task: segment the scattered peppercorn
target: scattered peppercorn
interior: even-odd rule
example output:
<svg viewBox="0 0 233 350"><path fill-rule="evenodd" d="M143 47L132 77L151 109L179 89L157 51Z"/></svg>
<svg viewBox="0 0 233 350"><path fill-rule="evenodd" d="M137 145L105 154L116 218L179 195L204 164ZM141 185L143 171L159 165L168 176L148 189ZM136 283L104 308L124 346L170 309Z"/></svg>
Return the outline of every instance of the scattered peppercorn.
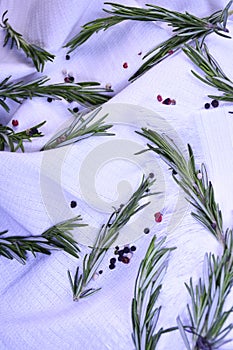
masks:
<svg viewBox="0 0 233 350"><path fill-rule="evenodd" d="M100 269L99 274L102 274L103 272L103 270L101 270Z"/></svg>
<svg viewBox="0 0 233 350"><path fill-rule="evenodd" d="M121 262L123 258L123 256L121 254L118 258L118 262L119 260Z"/></svg>
<svg viewBox="0 0 233 350"><path fill-rule="evenodd" d="M172 173L173 175L177 175L177 173L173 168Z"/></svg>
<svg viewBox="0 0 233 350"><path fill-rule="evenodd" d="M217 225L216 222L212 222L211 225L212 228L215 229L216 229Z"/></svg>
<svg viewBox="0 0 233 350"><path fill-rule="evenodd" d="M78 109L80 108L76 107L74 109L73 107L73 112L76 113L80 110Z"/></svg>
<svg viewBox="0 0 233 350"><path fill-rule="evenodd" d="M15 127L17 127L19 124L18 120L12 120L12 125Z"/></svg>
<svg viewBox="0 0 233 350"><path fill-rule="evenodd" d="M129 247L124 247L123 252L125 253L123 254L128 253L130 252L130 251Z"/></svg>
<svg viewBox="0 0 233 350"><path fill-rule="evenodd" d="M170 98L166 98L162 103L162 104L169 105L171 104L171 99Z"/></svg>
<svg viewBox="0 0 233 350"><path fill-rule="evenodd" d="M123 68L126 69L128 68L128 63L126 62L123 63Z"/></svg>
<svg viewBox="0 0 233 350"><path fill-rule="evenodd" d="M30 129L29 128L28 135L31 136L32 136L39 133L38 129L34 127Z"/></svg>
<svg viewBox="0 0 233 350"><path fill-rule="evenodd" d="M131 246L130 250L132 251L136 251L136 246Z"/></svg>
<svg viewBox="0 0 233 350"><path fill-rule="evenodd" d="M69 76L69 80L71 83L74 82L74 77L73 76Z"/></svg>
<svg viewBox="0 0 233 350"><path fill-rule="evenodd" d="M204 109L209 109L210 108L210 104L209 103L205 103L204 107L206 108Z"/></svg>
<svg viewBox="0 0 233 350"><path fill-rule="evenodd" d="M110 271L111 270L115 269L115 264L110 264L109 267Z"/></svg>
<svg viewBox="0 0 233 350"><path fill-rule="evenodd" d="M126 256L125 255L122 259L122 261L124 264L128 264L130 261L130 259Z"/></svg>
<svg viewBox="0 0 233 350"><path fill-rule="evenodd" d="M169 50L168 53L170 55L174 53L174 51L173 50Z"/></svg>
<svg viewBox="0 0 233 350"><path fill-rule="evenodd" d="M65 83L70 83L71 82L69 77L65 77L64 80Z"/></svg>
<svg viewBox="0 0 233 350"><path fill-rule="evenodd" d="M152 173L149 173L149 178L154 178L154 173L150 172Z"/></svg>
<svg viewBox="0 0 233 350"><path fill-rule="evenodd" d="M110 83L107 83L105 86L105 87L107 90L111 90L112 86Z"/></svg>
<svg viewBox="0 0 233 350"><path fill-rule="evenodd" d="M75 208L77 206L77 202L73 200L72 202L71 200L70 206L71 208Z"/></svg>
<svg viewBox="0 0 233 350"><path fill-rule="evenodd" d="M158 212L154 214L155 220L158 224L159 223L162 221L162 214L159 212Z"/></svg>
<svg viewBox="0 0 233 350"><path fill-rule="evenodd" d="M169 104L173 105L176 105L176 100L175 99L171 99L171 103Z"/></svg>
<svg viewBox="0 0 233 350"><path fill-rule="evenodd" d="M52 98L50 97L48 97L47 100L50 104L52 102Z"/></svg>
<svg viewBox="0 0 233 350"><path fill-rule="evenodd" d="M110 264L115 264L116 262L116 258L111 258L110 260Z"/></svg>
<svg viewBox="0 0 233 350"><path fill-rule="evenodd" d="M157 99L159 102L163 102L161 101L163 100L161 95L157 95Z"/></svg>
<svg viewBox="0 0 233 350"><path fill-rule="evenodd" d="M151 231L150 230L149 228L145 228L144 231L145 234L147 234Z"/></svg>
<svg viewBox="0 0 233 350"><path fill-rule="evenodd" d="M216 99L212 101L211 104L214 108L218 107L219 105L218 99L217 101Z"/></svg>
<svg viewBox="0 0 233 350"><path fill-rule="evenodd" d="M67 54L66 56L66 60L70 60L70 55Z"/></svg>

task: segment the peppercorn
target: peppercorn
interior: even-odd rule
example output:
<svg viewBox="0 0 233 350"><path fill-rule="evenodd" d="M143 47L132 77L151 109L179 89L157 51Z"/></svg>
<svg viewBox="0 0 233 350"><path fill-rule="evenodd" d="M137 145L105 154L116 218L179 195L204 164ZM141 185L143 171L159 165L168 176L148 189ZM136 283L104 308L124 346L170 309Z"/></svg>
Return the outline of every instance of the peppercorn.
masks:
<svg viewBox="0 0 233 350"><path fill-rule="evenodd" d="M126 69L128 68L128 63L126 62L123 63L123 68Z"/></svg>
<svg viewBox="0 0 233 350"><path fill-rule="evenodd" d="M12 120L12 125L15 127L17 127L19 124L18 120Z"/></svg>
<svg viewBox="0 0 233 350"><path fill-rule="evenodd" d="M130 250L132 251L136 251L136 246L131 246Z"/></svg>
<svg viewBox="0 0 233 350"><path fill-rule="evenodd" d="M75 208L77 206L77 202L73 200L72 200L70 204L71 208Z"/></svg>
<svg viewBox="0 0 233 350"><path fill-rule="evenodd" d="M129 253L130 251L129 247L124 247L123 252L125 253Z"/></svg>
<svg viewBox="0 0 233 350"><path fill-rule="evenodd" d="M171 104L171 99L170 98L166 98L162 103L162 104L169 105Z"/></svg>
<svg viewBox="0 0 233 350"><path fill-rule="evenodd" d="M162 214L159 212L158 212L154 214L155 220L158 224L159 223L162 221Z"/></svg>
<svg viewBox="0 0 233 350"><path fill-rule="evenodd" d="M50 97L48 97L47 100L50 104L52 102L52 98Z"/></svg>
<svg viewBox="0 0 233 350"><path fill-rule="evenodd" d="M70 60L70 55L67 54L66 56L66 60Z"/></svg>
<svg viewBox="0 0 233 350"><path fill-rule="evenodd" d="M29 136L32 136L39 133L38 129L34 127L28 130L30 131L28 132Z"/></svg>
<svg viewBox="0 0 233 350"><path fill-rule="evenodd" d="M218 107L219 105L218 99L217 101L216 99L212 101L211 104L214 108Z"/></svg>
<svg viewBox="0 0 233 350"><path fill-rule="evenodd" d="M145 234L147 234L151 231L150 230L149 228L145 228L144 231Z"/></svg>
<svg viewBox="0 0 233 350"><path fill-rule="evenodd" d="M110 264L109 267L110 271L111 270L115 269L115 264Z"/></svg>
<svg viewBox="0 0 233 350"><path fill-rule="evenodd" d="M210 104L209 103L205 103L204 107L206 108L204 109L209 109L210 108Z"/></svg>
<svg viewBox="0 0 233 350"><path fill-rule="evenodd" d="M78 109L80 108L76 107L74 109L73 107L73 112L76 113L80 110Z"/></svg>
<svg viewBox="0 0 233 350"><path fill-rule="evenodd" d="M130 259L126 256L125 255L122 259L122 261L124 264L128 264L130 261Z"/></svg>
<svg viewBox="0 0 233 350"><path fill-rule="evenodd" d="M161 95L157 95L157 98L158 102L162 102L162 96Z"/></svg>
<svg viewBox="0 0 233 350"><path fill-rule="evenodd" d="M110 264L115 264L116 262L116 258L111 258L110 260Z"/></svg>

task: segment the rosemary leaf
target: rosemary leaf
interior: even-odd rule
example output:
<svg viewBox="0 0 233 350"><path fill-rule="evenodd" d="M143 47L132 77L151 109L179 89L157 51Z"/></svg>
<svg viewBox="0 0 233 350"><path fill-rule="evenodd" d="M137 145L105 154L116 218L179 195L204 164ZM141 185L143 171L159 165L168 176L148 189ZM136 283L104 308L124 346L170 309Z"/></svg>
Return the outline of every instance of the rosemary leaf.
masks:
<svg viewBox="0 0 233 350"><path fill-rule="evenodd" d="M135 132L147 138L153 145L148 144L148 150L151 150L160 155L161 157L173 171L173 177L176 183L183 189L187 196L187 199L197 211L191 214L210 231L224 247L225 245L225 240L222 223L222 214L215 200L214 191L211 182L209 182L204 164L201 165L200 169L196 167L193 153L190 145L188 145L188 159L185 158L182 153L172 140L165 135L160 136L156 131L143 128L141 132Z"/></svg>
<svg viewBox="0 0 233 350"><path fill-rule="evenodd" d="M219 64L215 59L210 53L205 43L202 49L197 40L196 42L196 47L194 47L187 45L183 48L184 53L188 56L195 65L199 67L200 70L205 74L204 77L192 71L193 74L199 79L206 84L211 86L222 92L223 94L219 96L211 95L207 95L211 98L224 101L233 102L233 81L228 78L221 68Z"/></svg>
<svg viewBox="0 0 233 350"><path fill-rule="evenodd" d="M165 238L157 242L156 241L156 237L154 237L151 242L148 248L145 256L140 265L137 276L134 289L134 297L131 306L131 315L133 331L132 336L134 344L136 350L140 350L145 349L150 350L154 350L156 347L162 334L166 332L174 330L173 328L164 331L161 327L156 334L156 328L160 313L161 307L155 307L162 285L162 281L166 272L168 260L171 251L176 248L165 248L164 246Z"/></svg>
<svg viewBox="0 0 233 350"><path fill-rule="evenodd" d="M225 306L225 301L231 290L233 283L233 260L232 256L233 246L233 235L232 230L227 230L225 234L225 239L226 245L222 256L215 257L213 254L206 254L204 260L203 273L203 277L199 279L198 284L194 286L191 278L189 285L185 285L191 298L191 307L187 306L188 308L189 321L191 325L184 327L179 317L177 320L178 326L183 339L186 349L191 349L190 344L184 331L192 333L192 349L218 349L231 340L226 338L233 328L233 323L226 324L230 315L233 311L233 307L226 311Z"/></svg>
<svg viewBox="0 0 233 350"><path fill-rule="evenodd" d="M70 282L74 301L78 301L97 292L101 288L89 288L88 286L91 280L98 269L108 250L116 240L122 227L126 225L132 216L137 212L145 207L145 205L140 205L139 202L141 199L151 195L147 191L153 184L155 180L151 180L150 175L146 178L143 176L141 183L138 188L125 205L113 211L106 224L103 225L97 235L94 245L90 253L86 254L83 260L83 272L79 273L79 267L77 267L73 280L70 271L68 271L68 275Z"/></svg>
<svg viewBox="0 0 233 350"><path fill-rule="evenodd" d="M68 53L70 53L87 40L95 33L99 32L101 30L105 30L125 20L164 22L173 27L174 36L156 46L144 56L145 58L153 54L134 74L129 80L132 81L136 79L173 52L181 48L183 44L196 39L200 39L204 40L207 35L214 32L219 35L229 38L229 36L223 33L228 33L226 26L228 15L228 11L233 1L231 0L222 11L215 12L208 17L200 18L187 12L183 13L169 10L165 8L148 4L146 8L131 7L109 2L104 3L111 6L111 9L103 9L111 16L104 18L100 18L85 24L82 28L81 32L73 37L64 47L69 47Z"/></svg>
<svg viewBox="0 0 233 350"><path fill-rule="evenodd" d="M104 124L104 120L107 118L107 114L95 121L91 125L91 123L101 110L101 106L92 112L86 119L85 117L86 111L82 112L76 113L69 109L70 112L74 115L74 119L69 126L64 129L60 131L50 140L46 144L41 150L42 151L55 148L61 147L72 144L89 137L94 136L92 135L99 136L111 136L115 134L106 132L113 126L109 124Z"/></svg>
<svg viewBox="0 0 233 350"><path fill-rule="evenodd" d="M6 32L6 33L3 47L4 45L5 47L10 40L11 44L10 48L12 49L15 44L17 48L18 49L22 49L26 55L26 56L31 58L35 67L37 70L42 72L44 68L45 63L48 61L53 61L54 57L56 56L50 53L38 46L33 44L29 44L22 36L23 35L19 33L12 28L8 21L8 18L5 18L6 15L8 11L5 11L2 16L2 24L0 24L1 29L2 27Z"/></svg>
<svg viewBox="0 0 233 350"><path fill-rule="evenodd" d="M59 99L63 98L68 101L76 101L82 105L88 107L102 104L107 101L112 97L105 94L113 91L111 90L99 87L100 84L96 82L63 83L53 84L47 85L49 78L45 76L35 80L26 83L22 81L18 82L14 82L10 81L11 76L9 76L0 83L0 105L9 113L9 107L5 101L6 97L20 104L24 99L36 97L51 97L55 99Z"/></svg>
<svg viewBox="0 0 233 350"><path fill-rule="evenodd" d="M11 236L5 237L5 235L8 231L6 230L0 233L0 256L10 259L15 259L21 263L25 265L27 258L27 253L30 252L36 257L36 253L40 253L50 255L52 250L63 250L68 253L77 258L79 257L78 254L80 250L76 241L72 238L71 231L76 227L87 226L78 222L82 220L81 216L77 216L77 217L70 219L64 221L60 223L55 225L47 230L41 235L33 236Z"/></svg>
<svg viewBox="0 0 233 350"><path fill-rule="evenodd" d="M31 142L33 137L34 138L42 137L43 135L38 129L46 123L45 121L41 123L34 126L29 129L20 132L16 132L11 128L7 126L0 125L0 151L4 151L7 146L11 152L16 152L19 148L23 153L24 151L24 142L27 141Z"/></svg>

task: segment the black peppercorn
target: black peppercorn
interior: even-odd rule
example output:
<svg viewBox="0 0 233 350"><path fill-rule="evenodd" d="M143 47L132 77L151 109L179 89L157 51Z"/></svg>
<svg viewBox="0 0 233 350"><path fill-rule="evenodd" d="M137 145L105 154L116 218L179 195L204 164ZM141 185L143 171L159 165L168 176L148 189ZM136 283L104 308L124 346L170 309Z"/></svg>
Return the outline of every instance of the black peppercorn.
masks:
<svg viewBox="0 0 233 350"><path fill-rule="evenodd" d="M210 108L210 104L209 103L205 103L204 107L206 108L204 109L209 109Z"/></svg>
<svg viewBox="0 0 233 350"><path fill-rule="evenodd" d="M131 246L130 250L132 251L136 251L136 246Z"/></svg>
<svg viewBox="0 0 233 350"><path fill-rule="evenodd" d="M77 206L77 202L75 201L71 201L70 206L72 207L70 208L75 208Z"/></svg>
<svg viewBox="0 0 233 350"><path fill-rule="evenodd" d="M218 100L213 100L211 103L211 105L215 108L219 106L219 104Z"/></svg>
<svg viewBox="0 0 233 350"><path fill-rule="evenodd" d="M70 60L70 55L67 54L66 56L66 60Z"/></svg>

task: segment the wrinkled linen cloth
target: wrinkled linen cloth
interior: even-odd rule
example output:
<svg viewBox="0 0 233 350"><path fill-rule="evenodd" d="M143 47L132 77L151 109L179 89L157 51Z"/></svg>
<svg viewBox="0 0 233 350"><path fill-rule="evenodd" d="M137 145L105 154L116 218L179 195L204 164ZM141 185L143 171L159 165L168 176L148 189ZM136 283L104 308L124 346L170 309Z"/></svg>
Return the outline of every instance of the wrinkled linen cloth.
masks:
<svg viewBox="0 0 233 350"><path fill-rule="evenodd" d="M1 107L0 122L11 127L13 118L19 121L16 131L24 130L46 120L46 124L41 129L44 136L25 144L25 153L0 152L0 221L1 231L8 230L8 235L38 235L53 225L76 215L82 215L83 222L89 224L89 228L82 228L74 234L82 250L79 260L61 251L53 251L49 257L38 254L35 259L30 253L26 265L0 257L1 270L0 279L0 350L58 349L112 350L135 349L132 341L131 306L135 281L139 265L153 236L167 237L166 246L177 248L171 254L161 292L157 302L162 308L157 328L166 328L176 326L176 317L180 316L184 324L187 320L186 305L190 299L184 284L189 282L191 276L196 283L201 275L204 256L206 252L221 254L220 243L190 215L191 209L181 191L172 179L168 167L154 154L147 152L135 157L134 152L146 147L146 139L134 133L142 127L150 127L171 137L187 152L186 143L192 146L198 164L204 162L215 190L216 199L222 210L225 229L232 226L233 182L232 178L233 164L232 150L233 138L232 105L222 102L218 108L204 109L204 104L211 100L206 96L216 91L195 78L190 71L197 69L182 51L173 54L132 83L128 82L129 77L139 68L147 51L170 36L172 30L160 23L127 21L94 35L84 44L70 54L70 60L66 60L67 49L62 46L80 31L80 27L87 22L107 15L101 10L105 6L101 0L80 1L46 0L0 0L0 14L8 10L9 23L30 42L37 44L56 55L54 62L47 62L43 73L37 73L29 58L15 49L10 50L9 44L0 50L0 80L11 75L13 80L33 79L44 75L49 77L51 83L64 82L64 69L75 77L75 81L98 81L103 88L110 83L114 91L112 99L102 107L100 114L109 113L105 122L113 124L114 137L91 137L71 146L40 152L42 146L73 118L67 108L81 107L76 102L69 103L63 100L48 103L47 98L33 98L20 104L9 102L10 112L5 112ZM72 294L67 276L67 270L74 274L77 266L82 266L82 259L90 243L115 206L127 200L140 183L143 173L154 172L156 180L154 190L161 193L154 196L149 207L138 213L121 232L119 245L135 245L137 249L128 265L117 262L115 270L109 270L109 259L114 256L114 248L110 249L100 267L104 272L90 285L103 288L93 296L76 303L72 301ZM188 11L199 16L206 16L226 5L226 0L170 1L152 0L151 3L179 11ZM214 55L228 76L232 79L232 40L211 33L206 39L210 52ZM157 348L161 350L186 349L178 331L162 335ZM156 99L159 94L164 98L176 99L176 105L165 106ZM120 1L131 6L144 6L146 1ZM162 223L155 222L153 214L157 212L163 213ZM230 17L228 24L229 34L233 36L233 24ZM0 41L2 46L5 32L0 28ZM69 203L74 199L78 204L73 210ZM223 349L233 349L233 342L229 342ZM151 228L148 236L143 233L145 226ZM231 307L232 292L225 303Z"/></svg>

